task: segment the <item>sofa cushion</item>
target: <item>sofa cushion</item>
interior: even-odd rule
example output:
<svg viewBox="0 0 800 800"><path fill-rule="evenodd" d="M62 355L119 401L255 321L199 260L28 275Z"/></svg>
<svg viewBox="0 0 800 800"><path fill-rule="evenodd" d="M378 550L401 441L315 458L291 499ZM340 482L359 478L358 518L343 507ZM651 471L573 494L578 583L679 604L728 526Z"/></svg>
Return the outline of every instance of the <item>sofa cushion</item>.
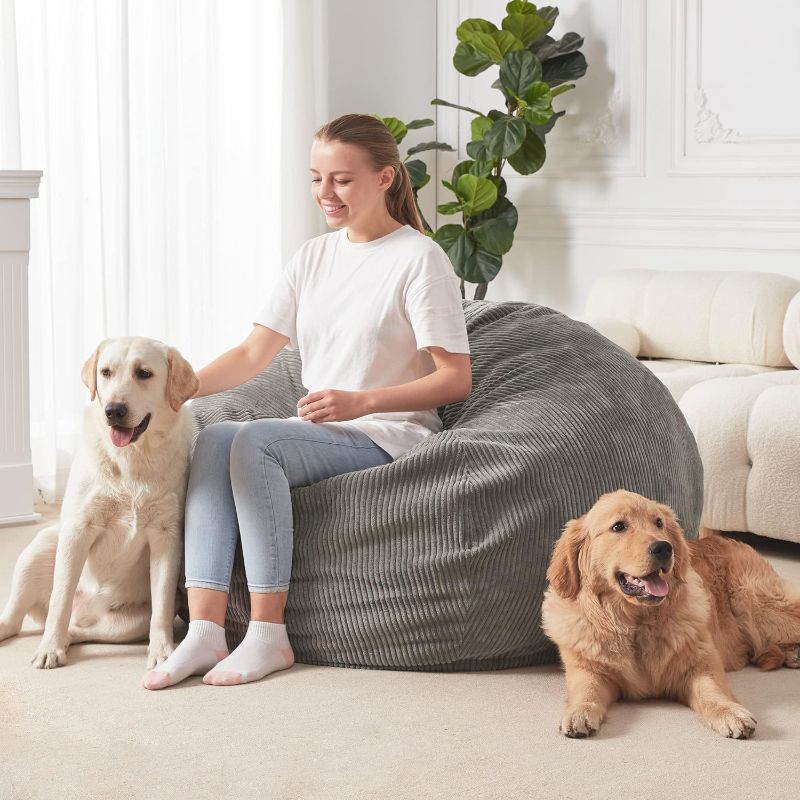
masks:
<svg viewBox="0 0 800 800"><path fill-rule="evenodd" d="M674 359L643 359L642 363L654 373L666 386L675 400L679 402L687 391L694 386L708 380L727 377L743 377L767 373L785 371L778 368L760 366L748 364L710 364L702 362L687 361Z"/></svg>
<svg viewBox="0 0 800 800"><path fill-rule="evenodd" d="M783 333L784 348L788 357L796 368L800 368L800 293L797 293L789 304L784 320Z"/></svg>
<svg viewBox="0 0 800 800"><path fill-rule="evenodd" d="M800 289L800 281L782 274L711 271L664 271L631 269L608 273L596 280L590 291L585 310L585 316L609 316L634 325L640 336L640 356L708 362L741 363L786 368L792 365L784 349L784 319L790 302Z"/></svg>
<svg viewBox="0 0 800 800"><path fill-rule="evenodd" d="M611 317L575 317L576 320L586 323L634 357L638 356L640 348L640 339L638 331L633 325Z"/></svg>

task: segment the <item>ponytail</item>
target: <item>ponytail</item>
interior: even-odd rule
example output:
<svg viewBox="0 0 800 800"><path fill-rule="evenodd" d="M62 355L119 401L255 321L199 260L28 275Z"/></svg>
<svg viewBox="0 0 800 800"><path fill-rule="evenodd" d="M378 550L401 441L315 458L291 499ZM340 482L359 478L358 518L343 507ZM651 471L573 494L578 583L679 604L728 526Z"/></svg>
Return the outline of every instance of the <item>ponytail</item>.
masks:
<svg viewBox="0 0 800 800"><path fill-rule="evenodd" d="M396 173L394 180L387 193L386 202L389 214L397 221L409 225L421 232L425 232L420 217L414 195L411 179L407 169L403 162L395 163Z"/></svg>

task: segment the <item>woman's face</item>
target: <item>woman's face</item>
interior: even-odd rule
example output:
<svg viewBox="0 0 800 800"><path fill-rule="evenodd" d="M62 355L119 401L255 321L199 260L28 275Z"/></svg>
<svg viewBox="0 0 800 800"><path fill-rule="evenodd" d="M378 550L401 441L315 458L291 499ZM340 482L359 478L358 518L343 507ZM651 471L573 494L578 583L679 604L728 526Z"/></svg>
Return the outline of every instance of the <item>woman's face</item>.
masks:
<svg viewBox="0 0 800 800"><path fill-rule="evenodd" d="M384 194L391 184L395 173L393 167L388 166L377 172L370 165L367 153L359 146L333 141L326 142L315 139L312 145L310 163L312 197L323 212L329 226L333 228L356 227L377 216L382 219L387 213Z"/></svg>

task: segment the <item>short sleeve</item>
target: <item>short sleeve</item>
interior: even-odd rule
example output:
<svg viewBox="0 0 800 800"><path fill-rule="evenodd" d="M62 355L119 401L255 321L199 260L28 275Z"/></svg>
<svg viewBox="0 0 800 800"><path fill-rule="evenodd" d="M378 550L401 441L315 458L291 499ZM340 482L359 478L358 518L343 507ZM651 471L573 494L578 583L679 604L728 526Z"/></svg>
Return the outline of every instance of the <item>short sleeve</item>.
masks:
<svg viewBox="0 0 800 800"><path fill-rule="evenodd" d="M441 260L436 252L425 257L435 259L436 263L434 267L425 269L410 283L406 295L406 312L415 335L418 349L424 349L434 345L454 353L470 353L458 277L454 272L447 256L441 251Z"/></svg>
<svg viewBox="0 0 800 800"><path fill-rule="evenodd" d="M297 306L297 294L293 268L296 259L294 257L283 269L278 279L272 288L268 300L255 317L253 322L267 327L289 337L289 342L285 347L289 349L297 349L297 333L296 328Z"/></svg>

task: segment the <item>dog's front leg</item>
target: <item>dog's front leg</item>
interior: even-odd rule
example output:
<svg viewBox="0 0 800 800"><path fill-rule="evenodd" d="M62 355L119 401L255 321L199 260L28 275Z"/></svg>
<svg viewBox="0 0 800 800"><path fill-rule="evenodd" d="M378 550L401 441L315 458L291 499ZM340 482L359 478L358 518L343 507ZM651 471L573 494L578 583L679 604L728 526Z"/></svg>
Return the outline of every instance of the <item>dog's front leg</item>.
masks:
<svg viewBox="0 0 800 800"><path fill-rule="evenodd" d="M757 722L749 711L736 701L720 663L716 669L701 670L688 676L686 682L686 686L679 699L698 713L711 728L728 738L743 739L753 735Z"/></svg>
<svg viewBox="0 0 800 800"><path fill-rule="evenodd" d="M563 659L565 663L567 690L567 706L561 721L560 732L569 738L585 738L598 730L605 717L607 710L619 695L619 689L603 675L592 671L568 657Z"/></svg>
<svg viewBox="0 0 800 800"><path fill-rule="evenodd" d="M147 662L147 668L151 669L166 659L174 649L173 628L175 613L175 600L180 569L182 541L178 532L169 528L152 531L148 537L150 549L150 578L152 607Z"/></svg>
<svg viewBox="0 0 800 800"><path fill-rule="evenodd" d="M75 591L91 547L100 531L88 523L79 523L71 526L63 526L60 531L56 550L53 578L53 584L43 636L39 646L31 661L34 667L48 669L66 665L66 653L69 646L69 624Z"/></svg>

